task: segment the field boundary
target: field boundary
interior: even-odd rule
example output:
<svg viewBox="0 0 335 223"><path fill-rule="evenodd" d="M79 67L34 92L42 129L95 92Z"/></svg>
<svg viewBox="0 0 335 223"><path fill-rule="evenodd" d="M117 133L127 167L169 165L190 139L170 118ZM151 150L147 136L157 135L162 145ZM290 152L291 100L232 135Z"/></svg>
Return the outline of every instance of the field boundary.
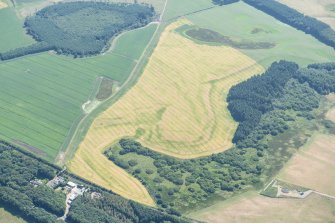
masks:
<svg viewBox="0 0 335 223"><path fill-rule="evenodd" d="M143 69L147 62L146 57L149 57L153 51L158 41L160 36L159 34L164 30L164 26L162 22L159 22L153 35L146 47L143 51L136 64L125 82L121 85L119 90L114 94L113 94L88 114L84 115L80 119L75 130L72 135L68 135L69 142L64 146L64 150L59 152L55 160L55 163L61 166L65 165L74 155L79 145L83 138L86 134L91 124L95 117L109 107L125 94L129 88L136 84L137 80L141 77L140 73ZM166 0L165 4L159 19L161 21L165 13L166 7L168 3L168 0ZM60 155L64 155L64 159L60 159ZM130 32L135 30L127 31L125 32ZM151 45L155 45L151 48L150 50ZM142 27L138 29L144 29ZM117 40L117 36L114 40ZM111 47L114 45L112 43Z"/></svg>

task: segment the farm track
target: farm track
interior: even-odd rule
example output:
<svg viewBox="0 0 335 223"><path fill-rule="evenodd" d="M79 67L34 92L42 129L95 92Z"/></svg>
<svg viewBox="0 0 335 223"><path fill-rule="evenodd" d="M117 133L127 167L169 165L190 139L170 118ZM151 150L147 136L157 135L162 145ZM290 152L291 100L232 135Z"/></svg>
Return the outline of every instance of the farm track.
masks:
<svg viewBox="0 0 335 223"><path fill-rule="evenodd" d="M192 11L194 12L185 13L179 16L174 16L173 17L169 19L170 18L165 19L161 19L161 23L166 23L172 19L175 19L180 17L181 16L183 16L202 13L207 16L208 13L203 13L206 12L205 10L209 11L216 8L217 7L212 8L207 6L200 10L199 9ZM278 60L278 57L276 56L272 56L268 53L266 57L267 58L262 58L256 61L262 61L260 62L263 66L263 64L269 63L265 61L274 60ZM243 10L247 10L254 11L250 9L241 3L242 4L240 4ZM107 106L101 105L97 110L101 111L107 108ZM112 105L116 100L114 100L115 101L108 104ZM252 17L255 14L250 13ZM306 58L307 60L309 56L307 54ZM252 23L255 23L255 21L252 21ZM75 148L74 148L70 150L75 150ZM165 7L163 8L166 8L166 4ZM262 55L262 53L259 54ZM116 96L117 96L118 95L113 95ZM87 128L89 127L87 126L86 126ZM78 141L77 144L79 144ZM114 99L110 100L111 101ZM104 109L101 108L103 107ZM216 9L215 11L217 11ZM249 52L246 54L248 54ZM253 57L252 55L251 57ZM118 97L114 97L116 98ZM113 47L112 48L113 50ZM243 7L242 6L243 5Z"/></svg>
<svg viewBox="0 0 335 223"><path fill-rule="evenodd" d="M131 73L125 82L120 86L119 91L115 94L114 94L103 102L97 107L89 113L84 116L80 121L76 128L75 132L71 135L71 139L67 147L66 148L66 154L70 148L71 144L78 133L81 123L83 123L92 112L97 110L101 107L105 106L106 104L110 104L110 102L122 96L122 92L130 86L127 85L133 81L136 81L137 70L139 67L141 62L145 56L146 52L156 36L158 30L160 29L161 23L159 23L153 36L147 45L140 57L137 61L138 61L135 66L132 70ZM62 165L66 164L65 163L65 160L60 160L56 157L55 163ZM163 17L166 7L168 0L166 0L165 5L162 11L161 18ZM115 45L112 44L111 49L112 50L114 49ZM142 27L138 29L142 29L145 27ZM116 38L114 42L118 39L119 38ZM132 31L128 31L126 32L130 32Z"/></svg>
<svg viewBox="0 0 335 223"><path fill-rule="evenodd" d="M142 125L155 132L152 136L153 149L179 157L177 152L186 153L179 156L183 158L190 158L222 151L230 147L230 138L233 134L236 127L225 108L226 107L223 96L232 84L263 71L262 67L246 56L229 47L213 47L202 45L197 45L193 42L172 31L183 23L178 22L168 26L165 30L138 83L124 95L122 99L107 109L95 119L74 157L68 164L69 169L80 176L94 181L128 198L138 199L138 192L134 188L127 190L132 184L127 182L131 176L106 158L103 153L104 149L111 144L116 142L120 137L133 136L136 129ZM193 137L186 140L184 144L185 148L177 146L183 150L176 150L176 143L163 138L167 133L180 145L179 141L191 135L194 130L197 135L202 134L204 139ZM176 115L176 111L192 114L189 124L182 123L178 125L178 117L182 118L186 115ZM220 56L230 55L223 65L219 65L222 61ZM193 54L199 55L194 60L186 61ZM156 125L164 115L161 127ZM171 129L174 124L181 131ZM186 142L191 141L191 146L186 147ZM162 141L162 149L156 147ZM217 78L227 75L226 79ZM194 63L204 59L202 63ZM212 147L219 148L216 152ZM242 69L249 66L251 69ZM185 131L184 126L190 130ZM213 144L206 145L208 141ZM170 46L168 50L165 46ZM209 54L204 53L209 50ZM159 93L157 88L161 88ZM217 144L219 139L221 144Z"/></svg>
<svg viewBox="0 0 335 223"><path fill-rule="evenodd" d="M140 58L136 60L136 64L126 82L121 86L119 90L120 94L117 93L112 95L111 97L107 99L92 111L90 112L98 111L105 106L107 104L111 104L115 103L117 98L121 97L123 93L123 89L127 89L128 88L127 84L133 81L136 81L137 77L134 78L136 72L139 67L139 65L143 59L147 50L151 44L153 39L154 39L157 32L162 24L166 24L170 21L177 19L177 18L198 13L218 7L218 6L209 7L204 9L194 11L183 15L168 19L169 20L163 20L166 9L169 0L166 0L159 20L160 22L155 21L150 23L146 27L150 25L154 24L158 24L156 31L153 35L153 37L142 54ZM70 130L67 138L71 139L64 141L68 141L67 146L63 145L65 149L60 151L58 156L56 157L55 162L60 165L64 165L70 158L64 159L59 159L61 155L61 157L66 157L69 155L63 155L69 153L69 150L76 150L71 145L76 137L79 131L80 127L91 114L86 114L85 116L77 118L80 119L78 125L75 121L71 128L77 127L71 135L72 130ZM125 34L135 30L130 30L132 31L127 31L121 34L114 39L111 46L107 52L111 52L115 49L115 45L118 39ZM131 58L123 55L119 55L129 59ZM73 152L70 152L70 157L73 156ZM84 130L80 130L81 134L83 134ZM137 29L137 30L145 28L145 27L142 27Z"/></svg>
<svg viewBox="0 0 335 223"><path fill-rule="evenodd" d="M240 79L243 80L251 75L258 73L262 71L254 61L249 60L237 51L230 52L231 48L223 47L207 47L211 57L216 57L215 49L221 56L227 53L236 54L237 63L244 62L243 66L240 64L234 68L231 63L236 63L231 59L227 60L226 65L218 66L220 59L215 60L214 64L207 60L203 62L204 66L198 64L196 68L191 68L194 61L188 62L182 59L190 56L188 52L176 54L180 49L177 45L171 45L172 43L183 45L189 49L199 50L203 46L196 45L191 41L185 39L177 34L171 35L171 38L175 38L170 44L173 49L165 52L170 54L167 60L164 56L155 54L156 56L146 69L151 70L144 74L141 79L141 83L134 87L136 90L137 100L141 100L142 105L137 104L135 101L131 102L129 94L123 98L122 102L116 106L102 114L96 122L101 122L101 126L110 132L111 141L116 139L115 135L119 130L111 130L112 127L121 125L125 128L133 129L142 125L147 126L149 131L153 134L151 140L146 137L140 139L146 146L164 153L181 158L186 159L209 155L215 152L219 152L231 146L228 142L234 131L236 125L230 123L232 122L228 112L224 109L224 114L217 108L225 106L221 95L227 94L229 88ZM155 89L159 86L163 79L165 83L165 87L163 84L161 91L166 92L179 92L180 99L174 102L169 100L170 96L160 97L160 93L154 94ZM172 110L186 112L192 114L187 122L178 119L178 117L173 117ZM116 117L112 110L127 110L131 117ZM156 119L155 110L160 110L162 108L168 108L164 113L164 120ZM215 141L219 138L226 138L227 135L227 141L209 146L207 142ZM228 120L218 126L218 117ZM134 124L134 126L125 127L125 122L129 122ZM195 60L200 60L204 58L203 53L199 52L200 57ZM195 75L191 81L188 76L191 73ZM159 77L155 75L163 72L165 75ZM183 73L177 77L173 76L176 73ZM176 55L174 59L169 58L174 54ZM174 123L174 130L172 127L170 123ZM153 124L158 126L154 127L148 126ZM215 130L220 128L220 134ZM128 104L134 107L125 107ZM183 128L178 122L183 123ZM221 128L225 125L225 131ZM165 33L172 32L170 29ZM165 49L163 45L160 49ZM211 65L213 69L208 69Z"/></svg>
<svg viewBox="0 0 335 223"><path fill-rule="evenodd" d="M312 191L315 193L321 196L331 199L335 200L335 196L330 195L316 191Z"/></svg>
<svg viewBox="0 0 335 223"><path fill-rule="evenodd" d="M198 10L192 12L186 13L182 15L177 16L164 21L162 22L168 23L172 21L174 21L180 18L181 18L192 15L199 13L201 13L207 11L208 11L215 8L220 7L221 6L214 6L210 7Z"/></svg>
<svg viewBox="0 0 335 223"><path fill-rule="evenodd" d="M3 115L7 117L2 123L2 133L6 138L14 141L20 139L30 145L47 151L48 155L43 157L50 161L54 160L58 153L66 137L71 126L76 126L76 124L81 117L81 106L87 99L88 93L91 89L97 76L109 72L113 78L116 77L116 80L121 81L116 75L125 76L122 74L131 70L135 63L114 54L92 58L86 58L75 60L57 55L50 55L50 53L44 53L0 63L0 75L3 85L0 91L0 101L3 105L1 111ZM71 72L71 75L66 75L66 71ZM108 60L112 60L111 64Z"/></svg>
<svg viewBox="0 0 335 223"><path fill-rule="evenodd" d="M160 30L162 23L159 23L157 26L155 31L146 47L138 59L136 64L132 70L127 80L123 83L118 92L102 103L93 111L89 114L86 115L81 119L70 140L66 151L60 152L55 161L59 164L64 165L67 160L69 155L71 156L71 149L75 150L79 143L80 139L79 140L75 137L81 138L79 136L84 134L85 130L89 126L85 126L85 121L94 118L94 112L99 113L99 110L102 109L115 101L124 94L127 88L128 88L136 82L138 73L143 65L147 52L149 48L152 44ZM127 198L132 199L137 201L151 206L156 206L153 200L144 187L139 181L130 176L123 170L120 168L118 169L120 180L114 179L113 185L109 183L107 184L103 182L111 182L109 175L105 176L102 170L99 175L103 181L94 181L108 189L112 189L113 191L122 195ZM161 19L164 15L164 14L168 0L166 0L163 11L162 10ZM105 156L103 157L108 164L110 163ZM130 191L137 191L136 196ZM91 163L89 166L93 168ZM123 184L124 182L128 182L127 184ZM89 177L90 181L93 179ZM72 155L74 152L72 150ZM101 167L103 168L103 164Z"/></svg>

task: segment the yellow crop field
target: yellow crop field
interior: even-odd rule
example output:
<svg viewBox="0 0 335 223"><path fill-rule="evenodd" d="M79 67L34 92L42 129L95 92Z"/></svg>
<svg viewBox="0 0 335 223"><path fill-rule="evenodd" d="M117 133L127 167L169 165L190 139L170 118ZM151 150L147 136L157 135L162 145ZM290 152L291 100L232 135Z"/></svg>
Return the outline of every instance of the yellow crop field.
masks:
<svg viewBox="0 0 335 223"><path fill-rule="evenodd" d="M105 186L126 197L145 203L149 203L149 196L145 198L146 194L135 179L106 159L102 153L107 146L124 137L135 137L144 145L157 151L173 156L185 159L194 158L224 151L232 146L232 138L237 126L230 115L225 99L230 87L254 75L264 71L263 67L247 56L231 47L219 46L212 46L197 44L178 33L174 30L189 21L184 20L169 25L164 32L138 83L131 89L117 102L95 119L69 166L70 170L79 175L101 185Z"/></svg>
<svg viewBox="0 0 335 223"><path fill-rule="evenodd" d="M144 204L151 206L155 206L155 202L151 197L144 186L135 178L130 175L124 170L120 168L107 159L103 154L101 148L105 147L93 147L85 145L84 149L79 149L74 158L69 164L68 167L71 171L80 176L91 181L98 185L102 186L126 198L131 199Z"/></svg>

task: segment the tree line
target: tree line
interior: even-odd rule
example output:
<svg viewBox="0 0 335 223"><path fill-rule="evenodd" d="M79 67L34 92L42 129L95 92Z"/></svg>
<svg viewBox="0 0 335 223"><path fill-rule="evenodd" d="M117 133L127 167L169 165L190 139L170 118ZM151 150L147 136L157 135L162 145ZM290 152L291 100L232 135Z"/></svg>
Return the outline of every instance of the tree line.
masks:
<svg viewBox="0 0 335 223"><path fill-rule="evenodd" d="M10 211L15 211L28 222L45 223L54 223L58 217L63 215L65 210L65 195L54 191L46 186L42 185L35 187L29 182L36 179L45 180L50 180L55 176L57 171L51 167L39 161L27 156L14 148L2 143L0 145L0 204Z"/></svg>
<svg viewBox="0 0 335 223"><path fill-rule="evenodd" d="M268 150L270 139L290 129L298 118L313 119L313 111L319 107L321 95L335 92L335 63L315 64L310 65L306 68L300 68L296 63L285 61L279 61L272 64L265 73L253 77L232 87L228 94L228 108L232 116L239 124L233 139L236 146L227 151L202 158L186 160L182 160L159 153L143 146L131 138L125 138L105 151L105 155L112 161L140 180L161 207L169 211L191 209L214 196L216 192L222 191L232 193L251 186L258 187L274 161L268 158L270 151Z"/></svg>
<svg viewBox="0 0 335 223"><path fill-rule="evenodd" d="M335 63L316 64L312 64L305 68L299 68L297 64L285 61L274 62L264 74L255 76L231 88L228 94L228 108L232 116L239 124L234 136L233 141L238 147L243 148L253 147L262 150L268 146L260 143L266 135L276 135L283 132L289 128L289 123L295 120L296 116L301 116L311 120L313 116L310 112L319 107L320 96L335 92Z"/></svg>
<svg viewBox="0 0 335 223"><path fill-rule="evenodd" d="M248 4L262 11L291 26L295 28L313 36L321 42L331 47L335 48L335 31L327 24L312 17L304 15L296 10L289 7L275 0L243 0Z"/></svg>
<svg viewBox="0 0 335 223"><path fill-rule="evenodd" d="M95 55L101 53L108 46L111 39L123 31L133 29L144 26L151 22L155 14L154 7L144 4L109 3L103 2L97 2L80 1L76 2L58 3L44 8L36 13L36 14L25 19L24 26L28 34L32 36L38 43L29 46L16 49L0 54L0 60L7 60L22 56L46 51L53 50L60 54L71 55L75 57L81 57Z"/></svg>
<svg viewBox="0 0 335 223"><path fill-rule="evenodd" d="M240 1L238 0L212 0L213 3L217 5L226 5L234 3Z"/></svg>
<svg viewBox="0 0 335 223"><path fill-rule="evenodd" d="M165 213L156 209L152 208L139 204L135 202L124 199L117 195L107 194L102 191L102 197L93 199L88 195L81 196L72 203L71 209L66 222L73 223L119 223L123 222L128 223L156 222L185 223L189 223L190 221L177 216Z"/></svg>
<svg viewBox="0 0 335 223"><path fill-rule="evenodd" d="M159 153L143 146L132 139L121 139L117 144L106 150L105 155L117 165L123 168L142 182L148 189L150 193L155 199L158 205L170 213L178 213L177 210L190 209L214 196L214 193L220 191L233 192L254 184L260 183L258 179L262 172L262 165L258 165L259 157L263 154L258 154L253 150L242 150L234 148L226 152L198 159L182 160Z"/></svg>
<svg viewBox="0 0 335 223"><path fill-rule="evenodd" d="M47 181L55 177L61 169L35 156L24 150L4 141L0 141L0 205L8 211L21 217L28 222L35 223L47 223L64 222L56 219L64 215L65 208L65 194L61 192L57 192L53 189L45 185ZM64 171L62 176L70 179L80 184L84 184L92 192L98 192L103 196L96 198L92 198L89 192L78 198L73 202L68 215L67 222L72 223L83 223L87 222L92 223L119 223L164 222L187 223L189 220L152 208L143 205L123 198L104 189L82 180L74 175ZM41 185L33 185L32 180L41 182Z"/></svg>
<svg viewBox="0 0 335 223"><path fill-rule="evenodd" d="M227 98L228 104L228 108L234 120L240 123L234 136L233 142L236 143L246 138L260 122L262 115L273 109L273 100L282 97L284 93L284 87L286 84L293 76L298 69L298 65L291 62L282 61L273 63L269 69L264 74L255 76L247 80L232 87L229 92Z"/></svg>
<svg viewBox="0 0 335 223"><path fill-rule="evenodd" d="M2 61L13 59L18 57L22 57L29 54L35 54L52 50L55 50L55 48L47 43L45 42L39 42L29 46L15 49L2 53L0 53L0 60L4 60Z"/></svg>

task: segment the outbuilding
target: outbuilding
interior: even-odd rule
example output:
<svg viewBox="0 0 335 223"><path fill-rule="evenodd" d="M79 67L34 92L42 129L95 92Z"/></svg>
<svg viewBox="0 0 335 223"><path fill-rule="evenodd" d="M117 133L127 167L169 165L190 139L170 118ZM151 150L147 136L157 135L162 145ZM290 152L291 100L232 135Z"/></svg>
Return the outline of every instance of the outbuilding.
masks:
<svg viewBox="0 0 335 223"><path fill-rule="evenodd" d="M70 187L73 188L77 187L77 184L73 182L70 181L66 184Z"/></svg>
<svg viewBox="0 0 335 223"><path fill-rule="evenodd" d="M280 190L284 193L289 193L289 189L287 188L283 188Z"/></svg>

